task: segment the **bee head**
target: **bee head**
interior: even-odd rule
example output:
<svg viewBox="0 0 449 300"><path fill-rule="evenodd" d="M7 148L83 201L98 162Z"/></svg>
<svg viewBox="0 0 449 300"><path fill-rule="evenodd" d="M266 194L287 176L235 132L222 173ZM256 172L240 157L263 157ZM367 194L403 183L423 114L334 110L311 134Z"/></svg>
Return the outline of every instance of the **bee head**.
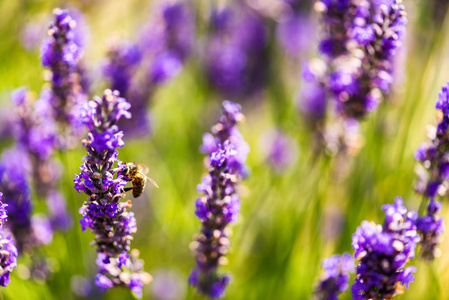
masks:
<svg viewBox="0 0 449 300"><path fill-rule="evenodd" d="M136 164L131 162L132 163L126 163L126 165L122 172L123 175L127 176L133 173L137 168Z"/></svg>

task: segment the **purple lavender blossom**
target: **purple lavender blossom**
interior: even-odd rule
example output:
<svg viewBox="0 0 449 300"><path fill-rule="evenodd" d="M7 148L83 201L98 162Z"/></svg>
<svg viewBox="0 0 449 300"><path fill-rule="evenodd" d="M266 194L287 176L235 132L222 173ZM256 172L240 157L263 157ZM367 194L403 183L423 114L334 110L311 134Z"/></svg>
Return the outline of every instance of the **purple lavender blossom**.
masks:
<svg viewBox="0 0 449 300"><path fill-rule="evenodd" d="M3 202L8 205L8 216L7 229L14 235L19 252L30 252L40 243L34 235L31 220L31 215L32 207L29 186L25 175L30 166L26 154L23 149L17 148L3 151L0 167L0 190L3 194Z"/></svg>
<svg viewBox="0 0 449 300"><path fill-rule="evenodd" d="M354 261L350 254L346 253L342 255L334 255L327 259L322 262L322 266L325 271L316 288L314 295L314 299L319 300L337 300L341 293L347 290L349 283L349 279L350 273L354 273L355 266Z"/></svg>
<svg viewBox="0 0 449 300"><path fill-rule="evenodd" d="M212 127L212 134L208 133L203 135L203 143L200 147L200 152L211 154L219 149L219 145L224 143L227 140L236 147L237 154L232 157L233 162L230 162L230 167L244 177L248 176L248 169L245 163L248 154L250 150L248 145L244 140L236 125L244 121L245 118L241 111L241 107L239 104L229 101L224 101L222 104L222 113L217 124Z"/></svg>
<svg viewBox="0 0 449 300"><path fill-rule="evenodd" d="M231 166L238 151L232 143L226 141L223 145L219 144L216 151L210 154L210 165L209 174L202 179L202 183L198 185L198 191L204 195L196 200L195 206L196 208L195 213L202 223L201 233L195 239L192 246L196 254L196 268L192 270L189 279L189 284L196 287L199 292L204 295L211 298L222 298L226 287L229 283L230 279L229 275L222 275L217 272L218 267L226 261L225 256L230 243L226 228L228 224L235 221L239 212L240 200L236 190L236 185L241 178L240 174Z"/></svg>
<svg viewBox="0 0 449 300"><path fill-rule="evenodd" d="M7 219L7 212L6 208L8 205L3 203L0 201L0 221L0 225L3 225ZM4 193L0 192L0 199L1 201L3 194Z"/></svg>
<svg viewBox="0 0 449 300"><path fill-rule="evenodd" d="M38 160L47 160L52 154L57 146L57 137L58 133L56 125L54 121L51 117L51 108L48 100L46 91L43 92L40 99L33 105L33 102L26 88L19 88L12 92L11 98L14 104L16 105L17 123L15 130L15 135L18 142L26 147Z"/></svg>
<svg viewBox="0 0 449 300"><path fill-rule="evenodd" d="M309 62L302 63L302 70L301 75L302 79L302 85L298 95L297 105L303 116L306 119L310 126L316 128L322 125L326 114L326 107L327 103L326 94L326 90L318 75L317 76L318 69L325 69L325 64L320 60L316 59Z"/></svg>
<svg viewBox="0 0 449 300"><path fill-rule="evenodd" d="M415 185L415 190L429 200L427 208L427 215L418 217L417 224L418 230L422 237L421 245L422 247L422 258L430 262L441 253L437 246L445 229L442 217L435 216L441 211L441 203L434 200L437 195L444 196L447 192L447 188L444 184L449 177L449 169L448 150L449 141L448 137L449 113L449 83L439 92L435 107L439 110L437 115L439 120L437 128L431 127L428 128L428 134L431 141L420 146L415 152L415 159L422 164L416 169L417 173L417 181Z"/></svg>
<svg viewBox="0 0 449 300"><path fill-rule="evenodd" d="M105 90L102 98L96 97L84 105L82 113L82 121L89 130L88 139L82 141L89 154L84 158L84 163L80 166L81 172L75 179L75 189L79 192L84 192L89 198L80 209L82 216L80 222L83 232L87 227L96 234L95 243L97 247L98 257L97 263L99 267L96 283L99 287L105 289L114 286L126 286L139 296L143 285L149 282L149 275L142 271L143 264L135 255L131 258L123 261L130 249L130 244L133 234L137 229L134 214L126 210L131 207L131 201L120 202L124 188L129 179L121 173L127 165L117 159L118 153L117 149L123 147L124 143L122 139L123 135L116 124L121 117L131 118L129 111L130 105L125 99L120 97L118 91ZM116 161L118 166L113 168Z"/></svg>
<svg viewBox="0 0 449 300"><path fill-rule="evenodd" d="M76 43L74 29L76 25L76 21L66 11L57 8L53 12L56 20L50 26L48 30L48 37L42 42L41 51L41 55L42 65L50 70L51 92L51 107L54 109L53 116L58 123L66 129L70 129L74 133L79 133L80 128L79 117L77 107L84 99L80 83L79 62L81 55L81 47ZM62 137L61 143L63 148L70 146L70 142L66 140L71 136L66 131Z"/></svg>
<svg viewBox="0 0 449 300"><path fill-rule="evenodd" d="M18 253L11 235L7 233L2 229L0 229L0 253L1 251L0 260L0 265L1 269L0 274L0 286L6 287L10 282L9 276L13 269L17 268L17 257Z"/></svg>
<svg viewBox="0 0 449 300"><path fill-rule="evenodd" d="M31 165L27 151L19 144L13 149L9 149L3 152L0 167L0 189L4 194L4 201L8 206L8 220L4 229L8 231L4 236L12 235L17 245L14 250L22 255L25 254L31 256L30 273L33 278L39 281L43 281L49 277L51 270L48 265L48 261L39 257L42 255L40 245L51 243L53 236L53 229L47 216L31 216L32 210L32 206L29 186L27 180L27 174L31 174ZM11 241L11 238L6 239ZM3 233L0 233L3 237Z"/></svg>
<svg viewBox="0 0 449 300"><path fill-rule="evenodd" d="M330 58L338 57L347 53L347 50L345 46L348 40L346 19L348 18L347 14L352 0L340 0L338 1L328 0L318 2L315 6L318 11L322 13L322 21L326 29L323 38L319 45L319 49L322 54Z"/></svg>
<svg viewBox="0 0 449 300"><path fill-rule="evenodd" d="M0 201L1 223L0 234L0 285L5 287L10 283L9 275L12 270L17 267L17 257L18 253L11 235L6 232L3 227L4 222L7 218L5 207L8 206ZM0 199L1 201L3 195L0 191Z"/></svg>
<svg viewBox="0 0 449 300"><path fill-rule="evenodd" d="M328 67L327 75L320 77L318 82L327 87L328 93L335 99L338 114L342 117L360 119L376 109L378 105L389 92L393 77L394 58L402 44L402 38L405 32L406 16L404 6L395 1L388 6L384 2L378 7L376 2L371 6L370 1L333 1L327 0L319 2L316 7L323 15L322 19L325 26L325 35L320 46L321 53L325 56Z"/></svg>
<svg viewBox="0 0 449 300"><path fill-rule="evenodd" d="M19 88L12 93L12 99L15 105L16 117L15 136L19 145L27 151L31 166L30 174L32 175L34 188L38 195L47 200L47 205L50 212L51 218L60 218L59 222L52 222L55 230L67 229L71 222L71 218L66 209L65 200L62 195L56 192L57 186L61 171L61 167L58 162L51 158L57 148L58 140L58 130L54 120L51 116L51 109L48 96L48 90L43 91L40 98L33 103L28 91L24 88ZM56 193L60 196L55 198Z"/></svg>
<svg viewBox="0 0 449 300"><path fill-rule="evenodd" d="M366 7L358 7L359 14L355 16L353 26L349 32L353 40L357 43L364 54L360 62L361 69L357 68L348 75L350 79L341 89L336 89L331 87L334 97L337 101L337 107L339 111L344 117L359 118L364 116L368 113L374 111L382 100L382 93L386 96L389 92L389 87L393 80L392 76L395 56L402 43L402 37L405 31L406 17L404 6L395 2L388 7L381 4L379 13L375 14L369 14L369 5ZM346 73L341 70L348 68L343 65L338 67L333 75L339 76ZM366 24L361 26L357 24Z"/></svg>
<svg viewBox="0 0 449 300"><path fill-rule="evenodd" d="M378 225L372 222L364 221L361 226L357 228L352 240L352 244L355 251L354 256L357 260L357 276L352 287L353 299L383 299L390 298L398 294L402 294L404 291L414 279L412 273L416 271L414 266L405 267L406 263L414 257L416 245L420 240L415 223L418 217L417 213L412 211L407 213L407 209L403 205L403 199L396 196L394 204L386 204L382 208L385 212L385 220L383 225Z"/></svg>
<svg viewBox="0 0 449 300"><path fill-rule="evenodd" d="M449 81L446 86L443 86L442 91L438 94L438 98L436 102L436 108L439 110L438 115L439 122L436 128L428 132L431 141L420 146L415 153L415 159L423 165L418 171L418 179L415 187L416 191L428 198L434 198L438 192L442 195L445 195L447 191L442 185L449 177L449 164L448 153L449 137L448 133L449 123Z"/></svg>
<svg viewBox="0 0 449 300"><path fill-rule="evenodd" d="M267 34L267 29L261 18L249 10L243 3L238 6L226 8L220 11L212 11L210 24L215 30L210 33L203 60L209 81L217 90L226 95L231 96L246 96L251 95L263 88L267 75L266 58L268 41Z"/></svg>
<svg viewBox="0 0 449 300"><path fill-rule="evenodd" d="M441 252L437 246L440 242L441 236L445 230L444 219L437 216L441 211L441 202L436 201L432 198L427 205L427 215L419 217L416 222L416 226L418 231L421 235L421 255L424 260L431 261L436 257L440 257Z"/></svg>

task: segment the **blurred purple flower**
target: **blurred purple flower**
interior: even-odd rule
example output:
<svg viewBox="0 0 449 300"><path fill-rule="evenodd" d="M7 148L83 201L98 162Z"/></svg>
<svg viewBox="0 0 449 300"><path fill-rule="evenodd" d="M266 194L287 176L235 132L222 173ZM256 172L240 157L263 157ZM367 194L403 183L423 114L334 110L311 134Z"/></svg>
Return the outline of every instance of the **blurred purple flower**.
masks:
<svg viewBox="0 0 449 300"><path fill-rule="evenodd" d="M424 216L420 216L416 221L416 226L418 231L421 235L421 254L422 258L428 261L432 261L435 257L439 257L441 255L441 251L437 248L441 240L441 235L445 232L444 219L437 216L441 211L442 203L431 199L427 206L427 214Z"/></svg>
<svg viewBox="0 0 449 300"><path fill-rule="evenodd" d="M312 68L316 65L318 66L322 65L320 60L305 62L302 63L302 70L301 74L302 80L302 85L298 95L297 105L303 116L311 126L315 127L324 120L326 113L326 104L327 106L326 92L325 88L315 73L317 72Z"/></svg>
<svg viewBox="0 0 449 300"><path fill-rule="evenodd" d="M383 226L364 221L361 226L357 228L352 240L352 244L355 251L354 256L357 260L357 276L354 284L352 287L353 299L383 299L390 298L403 292L415 278L411 273L416 271L416 267L410 266L405 268L406 263L410 260L414 258L416 245L420 240L415 223L418 217L417 213L412 211L407 213L407 209L403 205L403 199L397 196L394 204L386 204L382 208L385 212L385 220Z"/></svg>
<svg viewBox="0 0 449 300"><path fill-rule="evenodd" d="M404 6L396 1L377 1L373 3L366 1L354 1L350 0L340 1L322 0L314 6L322 15L322 23L324 23L325 33L320 45L320 50L324 57L328 70L316 77L319 84L325 88L335 101L338 115L343 118L361 119L369 113L374 111L382 100L389 94L393 76L394 61L397 51L401 46L407 20Z"/></svg>
<svg viewBox="0 0 449 300"><path fill-rule="evenodd" d="M355 269L354 259L347 252L342 255L334 255L327 259L322 262L322 266L325 272L319 282L315 289L314 295L313 299L320 300L337 300L341 293L347 290L349 283L349 279L350 273L354 273Z"/></svg>
<svg viewBox="0 0 449 300"><path fill-rule="evenodd" d="M4 223L7 219L5 208L7 205L0 202L1 219L0 236L0 285L4 287L8 285L10 281L9 276L13 269L17 267L17 257L18 253L11 235L7 233L3 227ZM0 191L0 201L3 195Z"/></svg>
<svg viewBox="0 0 449 300"><path fill-rule="evenodd" d="M53 229L58 230L65 230L69 229L72 225L72 217L67 209L66 204L66 200L60 192L56 191L51 191L48 195L47 201L48 205L49 215L49 220Z"/></svg>
<svg viewBox="0 0 449 300"><path fill-rule="evenodd" d="M449 177L449 158L448 154L449 136L448 132L449 124L449 81L442 89L438 96L436 103L436 108L439 110L438 115L439 122L436 128L429 129L429 136L431 141L420 146L415 152L415 159L421 163L422 168L418 169L418 179L415 186L416 191L422 194L428 198L434 198L439 191L442 195L445 195L447 191L442 185Z"/></svg>
<svg viewBox="0 0 449 300"><path fill-rule="evenodd" d="M67 229L71 222L71 218L66 209L65 204L65 200L60 193L58 199L54 199L61 171L61 167L55 160L51 158L57 148L58 136L58 131L57 126L51 116L51 109L45 89L41 94L41 98L36 101L33 105L28 91L24 88L19 88L12 93L12 100L16 106L15 134L18 144L25 150L30 161L30 174L33 179L33 186L37 193L43 198L47 200L48 209L52 218L56 216L63 220L53 224L55 230Z"/></svg>
<svg viewBox="0 0 449 300"><path fill-rule="evenodd" d="M211 32L208 38L208 42L206 46L203 59L208 78L211 84L222 93L231 96L248 96L262 89L267 76L266 55L266 50L268 43L267 29L262 19L255 14L251 12L249 8L242 4L240 6L230 7L224 9L220 11L214 10L211 14L210 22L216 30Z"/></svg>
<svg viewBox="0 0 449 300"><path fill-rule="evenodd" d="M130 87L132 78L142 58L142 53L138 47L129 42L119 40L112 42L106 54L107 59L102 68L103 75L108 79L112 90L118 90L122 96L127 94Z"/></svg>
<svg viewBox="0 0 449 300"><path fill-rule="evenodd" d="M64 10L56 9L53 11L55 19L48 29L48 37L43 40L41 47L41 57L42 65L50 70L51 91L50 98L51 107L53 108L53 116L59 125L62 126L60 138L60 147L64 148L71 147L73 136L80 133L79 113L77 109L79 104L85 101L85 96L82 92L79 70L79 61L82 53L81 46L75 41L75 33L76 21Z"/></svg>
<svg viewBox="0 0 449 300"><path fill-rule="evenodd" d="M32 207L29 186L26 178L27 170L30 168L27 156L23 149L17 148L5 150L2 155L0 166L0 190L3 194L2 202L8 205L8 219L7 226L14 236L16 241L19 252L31 252L33 248L37 246L39 242L33 234L31 222L31 215Z"/></svg>

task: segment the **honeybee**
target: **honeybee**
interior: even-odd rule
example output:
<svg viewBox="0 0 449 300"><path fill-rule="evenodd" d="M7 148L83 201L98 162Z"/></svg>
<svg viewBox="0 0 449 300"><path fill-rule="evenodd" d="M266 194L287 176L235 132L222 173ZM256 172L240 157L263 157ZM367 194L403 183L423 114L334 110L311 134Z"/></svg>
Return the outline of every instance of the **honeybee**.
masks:
<svg viewBox="0 0 449 300"><path fill-rule="evenodd" d="M132 183L132 187L123 188L125 192L132 190L133 197L136 198L140 196L143 193L147 179L151 183L156 187L159 188L156 182L152 179L146 176L148 173L148 167L144 165L138 164L134 162L125 163L127 164L123 171L122 174L128 177L130 182Z"/></svg>

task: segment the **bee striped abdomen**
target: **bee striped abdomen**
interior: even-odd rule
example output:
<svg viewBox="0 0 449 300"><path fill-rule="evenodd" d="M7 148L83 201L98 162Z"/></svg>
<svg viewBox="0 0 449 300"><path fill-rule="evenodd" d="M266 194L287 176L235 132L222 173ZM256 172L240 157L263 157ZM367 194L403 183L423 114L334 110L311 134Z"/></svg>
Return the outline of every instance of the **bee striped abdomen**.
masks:
<svg viewBox="0 0 449 300"><path fill-rule="evenodd" d="M145 178L140 178L140 176L136 176L132 183L133 183L133 191L132 189L133 197L135 198L139 197L143 192L145 187Z"/></svg>

